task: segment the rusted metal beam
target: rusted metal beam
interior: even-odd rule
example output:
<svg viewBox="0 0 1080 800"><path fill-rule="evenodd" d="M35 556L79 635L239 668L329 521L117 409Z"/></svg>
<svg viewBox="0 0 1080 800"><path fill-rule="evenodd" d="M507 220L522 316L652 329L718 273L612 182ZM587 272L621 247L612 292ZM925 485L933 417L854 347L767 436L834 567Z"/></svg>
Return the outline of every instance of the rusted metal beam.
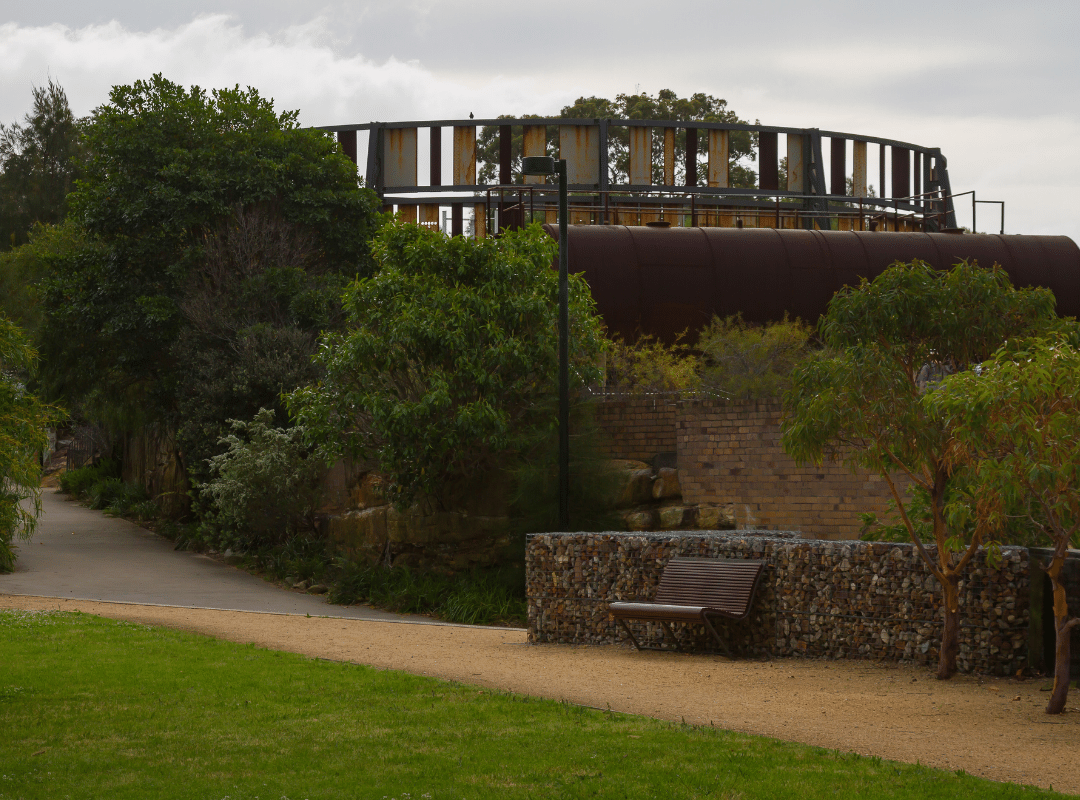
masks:
<svg viewBox="0 0 1080 800"><path fill-rule="evenodd" d="M567 181L569 185L584 185L598 188L600 183L600 131L598 125L561 125L560 130L560 158L565 159L567 163Z"/></svg>
<svg viewBox="0 0 1080 800"><path fill-rule="evenodd" d="M913 188L912 195L918 197L922 192L922 170L921 168L922 154L916 151L913 155L913 166L912 170ZM915 202L915 206L922 207L922 198L918 198Z"/></svg>
<svg viewBox="0 0 1080 800"><path fill-rule="evenodd" d="M730 149L730 132L722 130L709 130L708 157L708 175L707 182L709 187L728 188L730 183L729 171Z"/></svg>
<svg viewBox="0 0 1080 800"><path fill-rule="evenodd" d="M480 239L487 237L486 212L486 205L482 203L478 203L474 205L474 214L473 229L475 238Z"/></svg>
<svg viewBox="0 0 1080 800"><path fill-rule="evenodd" d="M392 128L385 131L385 186L389 187L417 185L417 128Z"/></svg>
<svg viewBox="0 0 1080 800"><path fill-rule="evenodd" d="M759 189L776 191L779 187L778 172L778 139L776 133L762 131L759 135L759 151L758 155L759 167Z"/></svg>
<svg viewBox="0 0 1080 800"><path fill-rule="evenodd" d="M430 186L442 186L442 173L441 160L442 150L441 127L431 127L430 131L429 166Z"/></svg>
<svg viewBox="0 0 1080 800"><path fill-rule="evenodd" d="M664 158L663 173L664 171L663 182L665 186L673 186L675 179L675 128L665 127L664 132L663 154Z"/></svg>
<svg viewBox="0 0 1080 800"><path fill-rule="evenodd" d="M403 221L416 224L417 220L417 204L399 204L397 216Z"/></svg>
<svg viewBox="0 0 1080 800"><path fill-rule="evenodd" d="M652 129L648 127L629 127L628 131L629 137L629 168L628 181L630 185L650 185L652 181L652 144L651 137Z"/></svg>
<svg viewBox="0 0 1080 800"><path fill-rule="evenodd" d="M476 128L472 126L455 126L453 132L454 139L453 146L453 177L454 185L476 185Z"/></svg>
<svg viewBox="0 0 1080 800"><path fill-rule="evenodd" d="M686 128L686 135L685 160L685 178L684 185L689 186L697 186L697 161L698 139L698 132L696 128Z"/></svg>
<svg viewBox="0 0 1080 800"><path fill-rule="evenodd" d="M368 131L368 144L367 165L365 173L365 183L370 188L381 194L383 187L383 166L384 162L383 151L384 138L382 128L375 124Z"/></svg>
<svg viewBox="0 0 1080 800"><path fill-rule="evenodd" d="M853 140L853 170L852 174L853 182L853 187L852 192L854 197L866 197L868 189L867 156L867 142L860 140Z"/></svg>
<svg viewBox="0 0 1080 800"><path fill-rule="evenodd" d="M787 134L787 191L791 192L806 193L807 189L807 165L805 135Z"/></svg>
<svg viewBox="0 0 1080 800"><path fill-rule="evenodd" d="M525 126L523 130L523 157L529 157L546 156L546 126ZM526 175L523 180L527 184L545 184L545 175Z"/></svg>
<svg viewBox="0 0 1080 800"><path fill-rule="evenodd" d="M888 196L886 193L886 144L879 144L879 180L878 197L884 198Z"/></svg>
<svg viewBox="0 0 1080 800"><path fill-rule="evenodd" d="M835 195L847 195L846 139L834 137L831 140L830 179L830 194Z"/></svg>
<svg viewBox="0 0 1080 800"><path fill-rule="evenodd" d="M462 203L454 203L451 207L451 236L462 236L464 231L464 227L463 223L464 219Z"/></svg>
<svg viewBox="0 0 1080 800"><path fill-rule="evenodd" d="M426 204L419 204L419 223L432 228L437 229L439 225L439 214L440 206L437 204Z"/></svg>
<svg viewBox="0 0 1080 800"><path fill-rule="evenodd" d="M357 138L356 131L337 131L337 140L342 149L342 151L355 165L357 162Z"/></svg>
<svg viewBox="0 0 1080 800"><path fill-rule="evenodd" d="M909 151L905 148L899 148L894 146L891 153L892 159L892 173L891 198L905 198L911 196L910 185L910 162Z"/></svg>
<svg viewBox="0 0 1080 800"><path fill-rule="evenodd" d="M512 127L509 125L499 125L499 183L503 185L507 185L512 183Z"/></svg>

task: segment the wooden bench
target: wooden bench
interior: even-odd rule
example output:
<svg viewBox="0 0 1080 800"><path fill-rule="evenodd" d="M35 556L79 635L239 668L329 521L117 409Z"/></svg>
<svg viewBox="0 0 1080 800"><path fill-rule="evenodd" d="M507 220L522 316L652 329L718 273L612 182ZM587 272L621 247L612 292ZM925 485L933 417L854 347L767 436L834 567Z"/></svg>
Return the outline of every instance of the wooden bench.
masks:
<svg viewBox="0 0 1080 800"><path fill-rule="evenodd" d="M654 602L615 602L610 605L610 612L626 631L638 650L663 648L643 648L627 625L626 620L659 621L674 641L677 649L682 650L669 622L702 623L726 653L730 652L709 618L742 620L747 617L765 562L756 560L675 557L664 567Z"/></svg>

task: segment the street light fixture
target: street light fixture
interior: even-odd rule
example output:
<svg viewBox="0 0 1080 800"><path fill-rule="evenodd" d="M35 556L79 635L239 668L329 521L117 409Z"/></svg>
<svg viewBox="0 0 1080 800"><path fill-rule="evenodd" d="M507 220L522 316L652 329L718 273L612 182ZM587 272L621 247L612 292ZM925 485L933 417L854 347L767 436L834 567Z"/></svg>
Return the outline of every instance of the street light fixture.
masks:
<svg viewBox="0 0 1080 800"><path fill-rule="evenodd" d="M559 316L558 322L559 342L559 461L558 505L560 531L569 531L569 355L568 264L567 223L568 218L567 173L566 161L545 156L522 158L522 175L558 175L559 185Z"/></svg>

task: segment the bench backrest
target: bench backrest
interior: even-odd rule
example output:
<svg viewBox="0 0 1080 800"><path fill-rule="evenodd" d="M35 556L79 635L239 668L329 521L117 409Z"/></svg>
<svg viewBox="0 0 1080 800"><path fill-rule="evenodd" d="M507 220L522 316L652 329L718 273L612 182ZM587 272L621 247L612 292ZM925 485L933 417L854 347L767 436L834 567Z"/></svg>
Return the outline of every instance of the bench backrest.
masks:
<svg viewBox="0 0 1080 800"><path fill-rule="evenodd" d="M706 606L722 610L738 617L746 614L753 597L764 562L759 560L675 557L669 561L662 574L655 599L655 603L681 605Z"/></svg>

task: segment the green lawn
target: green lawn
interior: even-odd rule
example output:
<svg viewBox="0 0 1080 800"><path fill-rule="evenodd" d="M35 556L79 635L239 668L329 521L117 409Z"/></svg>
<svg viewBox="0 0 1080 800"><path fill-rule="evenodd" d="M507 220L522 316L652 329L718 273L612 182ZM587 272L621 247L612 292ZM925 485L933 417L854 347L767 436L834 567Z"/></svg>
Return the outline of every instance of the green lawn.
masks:
<svg viewBox="0 0 1080 800"><path fill-rule="evenodd" d="M190 798L213 799L429 798L698 797L731 798L1002 798L1062 795L951 773L706 728L692 727L484 690L428 678L264 650L185 633L74 614L0 611L0 798Z"/></svg>

